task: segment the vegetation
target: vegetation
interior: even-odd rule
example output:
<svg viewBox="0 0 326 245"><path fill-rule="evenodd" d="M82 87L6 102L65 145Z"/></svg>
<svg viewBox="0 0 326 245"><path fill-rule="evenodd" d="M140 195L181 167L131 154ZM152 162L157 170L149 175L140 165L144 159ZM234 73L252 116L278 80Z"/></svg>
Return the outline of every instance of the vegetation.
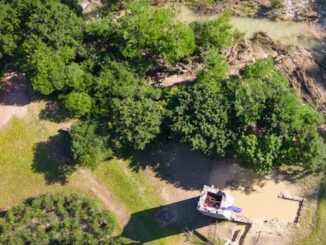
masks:
<svg viewBox="0 0 326 245"><path fill-rule="evenodd" d="M317 131L317 126L323 122L322 115L303 103L292 91L284 74L276 70L271 59L264 59L246 67L242 78L233 78L228 81L221 79L221 69L216 68L223 66L219 59L211 59L207 59L206 70L200 74L193 86L186 87L174 95L172 101L175 105L172 115L172 132L184 142L212 157L224 157L228 150L235 153L239 162L242 166L252 168L261 173L266 174L272 169L283 164L301 164L312 169L324 168L323 161L325 154L325 147L322 140Z"/></svg>
<svg viewBox="0 0 326 245"><path fill-rule="evenodd" d="M95 167L97 163L107 159L107 158L111 157L112 153L107 137L101 136L98 130L98 125L89 123L84 123L76 125L72 128L71 135L72 140L71 147L74 159L78 161L81 165L89 167Z"/></svg>
<svg viewBox="0 0 326 245"><path fill-rule="evenodd" d="M139 2L129 3L127 7L127 12L120 18L118 24L113 26L114 30L123 41L123 44L120 48L124 57L135 58L140 56L155 57L161 58L171 62L176 61L183 57L191 55L195 48L194 34L189 26L180 22L174 21L173 14L171 10L163 8L155 8L149 5L149 1L141 1Z"/></svg>
<svg viewBox="0 0 326 245"><path fill-rule="evenodd" d="M326 190L325 181L321 184L319 192L319 198L317 212L312 215L315 219L314 229L312 231L306 238L298 243L296 244L305 245L309 245L311 244L316 245L320 245L325 244L326 240L324 235L325 231L326 211ZM310 222L309 225L311 225Z"/></svg>
<svg viewBox="0 0 326 245"><path fill-rule="evenodd" d="M0 242L4 244L27 244L31 243L38 244L91 244L104 243L108 244L114 227L114 222L110 214L106 211L102 210L91 200L76 194L68 194L58 193L56 194L47 194L28 200L24 203L14 207L7 211L0 219Z"/></svg>
<svg viewBox="0 0 326 245"><path fill-rule="evenodd" d="M226 78L228 67L221 54L222 48L232 45L239 36L232 28L230 21L230 14L225 14L213 20L189 25L175 20L173 11L164 7L152 6L149 1L128 1L123 4L123 13L112 5L110 11L104 11L101 17L88 23L83 22L75 1L21 1L1 1L4 14L0 41L4 44L1 52L3 61L8 61L25 71L35 91L58 98L70 114L81 119L80 125L75 127L72 132L72 150L77 161L86 166L94 167L96 163L113 155L111 150L120 151L123 147L142 151L157 138L164 128L168 136L203 152L212 158L221 158L234 153L241 165L265 173L283 164L301 164L312 169L322 168L322 160L325 155L325 147L316 129L322 122L322 116L304 103L289 89L287 78L281 72L276 70L271 59L261 60L245 68L241 77ZM195 56L204 61L204 67L198 74L194 84L170 90L152 87L145 82L145 78L163 66L166 70L176 62L182 62ZM7 16L11 12L15 21L9 22ZM85 146L84 139L93 143L91 147Z"/></svg>

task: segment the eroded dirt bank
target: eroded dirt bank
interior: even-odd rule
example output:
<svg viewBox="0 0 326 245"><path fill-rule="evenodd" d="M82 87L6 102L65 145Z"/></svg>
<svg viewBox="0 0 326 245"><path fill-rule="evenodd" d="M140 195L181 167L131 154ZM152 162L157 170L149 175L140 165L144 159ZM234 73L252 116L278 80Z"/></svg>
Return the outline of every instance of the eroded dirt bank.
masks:
<svg viewBox="0 0 326 245"><path fill-rule="evenodd" d="M273 41L270 37L263 33L258 33L251 39L242 40L232 47L224 51L224 54L228 61L230 69L229 71L230 75L238 74L246 65L251 63L260 58L265 58L269 56L272 56L278 68L284 72L287 76L291 85L297 93L302 97L304 101L316 107L326 115L326 74L324 58L320 53L313 52L297 46L289 46Z"/></svg>

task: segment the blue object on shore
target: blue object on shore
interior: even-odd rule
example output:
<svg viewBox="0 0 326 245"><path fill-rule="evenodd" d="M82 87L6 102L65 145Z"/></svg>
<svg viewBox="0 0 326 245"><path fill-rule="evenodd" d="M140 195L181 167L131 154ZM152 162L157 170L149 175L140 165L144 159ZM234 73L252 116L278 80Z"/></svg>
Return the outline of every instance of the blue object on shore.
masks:
<svg viewBox="0 0 326 245"><path fill-rule="evenodd" d="M239 207L234 206L231 206L227 207L223 207L220 209L224 210L228 210L232 211L236 213L241 213L242 211L243 210Z"/></svg>

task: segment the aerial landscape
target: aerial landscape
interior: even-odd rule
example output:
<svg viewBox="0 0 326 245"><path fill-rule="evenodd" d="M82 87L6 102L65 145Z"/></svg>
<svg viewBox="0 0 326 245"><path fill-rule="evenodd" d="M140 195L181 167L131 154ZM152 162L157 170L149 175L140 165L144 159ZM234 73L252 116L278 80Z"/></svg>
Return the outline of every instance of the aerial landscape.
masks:
<svg viewBox="0 0 326 245"><path fill-rule="evenodd" d="M93 244L125 245L129 244L164 245L200 244L221 245L326 245L326 0L0 0L0 245Z"/></svg>

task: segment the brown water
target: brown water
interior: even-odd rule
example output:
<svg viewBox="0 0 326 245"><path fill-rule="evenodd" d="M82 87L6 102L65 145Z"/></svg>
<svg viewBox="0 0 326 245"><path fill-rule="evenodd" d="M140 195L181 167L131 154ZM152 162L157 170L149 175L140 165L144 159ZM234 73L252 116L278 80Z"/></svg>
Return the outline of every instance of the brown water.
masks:
<svg viewBox="0 0 326 245"><path fill-rule="evenodd" d="M232 24L234 28L244 33L246 37L251 38L256 32L265 32L271 37L275 40L283 43L289 45L295 45L303 47L307 49L326 49L326 43L319 40L311 32L307 24L303 23L287 21L275 21L265 18L234 17L232 17ZM189 9L185 7L180 7L180 9L178 12L177 19L181 20L189 23L195 21L203 21L213 19L217 16L207 16L198 14Z"/></svg>

